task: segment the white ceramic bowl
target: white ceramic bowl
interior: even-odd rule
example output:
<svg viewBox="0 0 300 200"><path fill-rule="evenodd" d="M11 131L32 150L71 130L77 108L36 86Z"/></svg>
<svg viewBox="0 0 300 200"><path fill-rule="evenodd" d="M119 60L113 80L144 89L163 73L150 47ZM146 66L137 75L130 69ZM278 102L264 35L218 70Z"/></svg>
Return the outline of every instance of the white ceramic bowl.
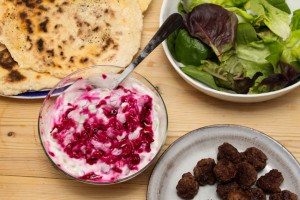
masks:
<svg viewBox="0 0 300 200"><path fill-rule="evenodd" d="M74 179L81 182L100 185L114 184L129 180L141 173L152 163L159 153L166 139L168 121L166 107L160 95L155 88L147 79L135 72L130 74L121 85L125 87L112 93L108 90L99 90L111 82L109 77L121 72L123 68L112 66L94 66L79 70L71 74L60 81L56 87L52 89L44 101L40 111L38 123L40 140L46 154L52 164L65 174ZM152 128L154 141L148 143L149 135L149 125L141 119L142 114L137 112L135 108L139 105L145 105L145 93L152 98L152 104L153 122ZM132 132L127 123L128 119L140 124ZM142 91L143 97L130 97L124 100L129 94L136 94L138 91ZM139 164L131 164L131 159L138 154L140 160ZM81 178L92 173L98 179ZM93 163L88 162L88 158L94 159L96 154L97 161ZM103 113L112 108L114 112L113 114L103 114ZM139 148L149 144L150 151ZM130 102L134 102L136 99L136 104L132 103L135 109L129 109ZM88 81L88 87L81 81ZM132 89L133 93L126 92L127 89ZM110 177L111 173L114 178L112 179L102 177ZM121 172L115 171L114 167L118 168ZM92 111L90 106L96 105ZM128 163L135 166L132 169ZM112 115L116 116L113 120L111 117ZM70 109L75 111L71 114ZM124 146L129 147L124 150ZM76 158L76 154L81 156ZM136 147L137 142L140 146ZM127 152L124 156L123 151ZM69 127L68 124L74 124ZM132 129L136 124L131 126ZM114 175L120 172L121 174ZM149 109L141 106L142 108Z"/></svg>
<svg viewBox="0 0 300 200"><path fill-rule="evenodd" d="M256 102L260 102L265 101L279 97L295 89L300 86L300 81L288 87L275 91L266 93L258 94L233 94L215 90L200 82L190 77L183 72L180 68L182 64L176 61L172 56L167 46L166 41L163 41L163 48L167 57L171 63L173 67L182 78L188 83L197 89L206 94L213 97L223 100L227 101L245 103ZM160 25L165 21L167 17L173 13L177 12L177 7L180 0L164 0L162 6L160 16ZM291 10L295 10L300 8L300 1L290 0L286 0Z"/></svg>

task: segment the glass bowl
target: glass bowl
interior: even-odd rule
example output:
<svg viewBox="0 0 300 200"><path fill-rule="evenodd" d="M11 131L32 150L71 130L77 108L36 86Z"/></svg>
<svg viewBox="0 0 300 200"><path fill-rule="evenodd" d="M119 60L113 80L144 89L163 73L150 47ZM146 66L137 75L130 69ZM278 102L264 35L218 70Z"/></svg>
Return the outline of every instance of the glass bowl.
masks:
<svg viewBox="0 0 300 200"><path fill-rule="evenodd" d="M141 173L149 166L158 155L166 140L168 119L166 107L159 93L147 79L135 72L131 73L120 85L117 89L112 91L105 87L124 69L116 66L92 66L77 71L69 75L59 82L49 93L45 99L40 110L38 124L40 141L47 156L54 166L71 178L81 182L99 185L115 184L129 180Z"/></svg>

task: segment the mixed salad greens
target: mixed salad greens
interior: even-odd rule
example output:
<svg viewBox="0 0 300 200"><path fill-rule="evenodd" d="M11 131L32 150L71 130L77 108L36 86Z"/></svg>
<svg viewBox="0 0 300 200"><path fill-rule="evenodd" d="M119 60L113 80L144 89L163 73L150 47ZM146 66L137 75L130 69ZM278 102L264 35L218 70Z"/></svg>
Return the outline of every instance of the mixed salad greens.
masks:
<svg viewBox="0 0 300 200"><path fill-rule="evenodd" d="M167 41L167 45L174 59L183 64L182 71L193 78L217 90L242 94L255 94L273 91L286 87L300 80L300 9L292 13L284 0L181 0L178 6L178 12L184 16L184 27L178 30L168 37Z"/></svg>

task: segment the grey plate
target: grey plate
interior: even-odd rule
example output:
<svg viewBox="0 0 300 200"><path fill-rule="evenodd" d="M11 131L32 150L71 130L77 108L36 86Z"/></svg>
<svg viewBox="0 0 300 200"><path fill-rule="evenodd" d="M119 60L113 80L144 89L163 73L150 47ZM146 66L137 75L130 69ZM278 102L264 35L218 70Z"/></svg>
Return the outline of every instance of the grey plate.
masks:
<svg viewBox="0 0 300 200"><path fill-rule="evenodd" d="M231 143L234 146L240 151L244 151L247 147L256 147L262 150L268 157L267 165L264 170L258 174L259 177L272 169L278 169L283 175L285 180L281 186L281 189L288 189L300 196L300 165L296 160L283 146L273 139L262 133L254 129L233 125L215 125L201 128L193 131L180 138L171 145L160 158L152 173L148 187L147 198L149 200L180 200L176 193L176 186L183 173L192 171L198 160L210 157L216 159L217 151L217 147L225 142ZM218 199L216 192L216 185L201 187L197 195L194 199L203 200L209 199L213 200Z"/></svg>

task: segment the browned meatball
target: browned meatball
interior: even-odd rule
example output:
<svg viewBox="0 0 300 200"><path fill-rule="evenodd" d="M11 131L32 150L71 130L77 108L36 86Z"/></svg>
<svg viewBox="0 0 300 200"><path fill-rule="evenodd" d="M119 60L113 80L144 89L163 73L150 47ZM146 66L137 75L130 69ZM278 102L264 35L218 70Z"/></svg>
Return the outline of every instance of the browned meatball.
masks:
<svg viewBox="0 0 300 200"><path fill-rule="evenodd" d="M216 191L219 197L223 200L227 200L228 198L228 194L232 191L239 190L240 188L240 186L235 182L230 182L228 183L222 183L217 185L217 189Z"/></svg>
<svg viewBox="0 0 300 200"><path fill-rule="evenodd" d="M250 188L246 190L246 194L249 196L250 200L266 200L266 195L263 191L262 189L258 188Z"/></svg>
<svg viewBox="0 0 300 200"><path fill-rule="evenodd" d="M260 177L257 181L257 186L263 190L264 192L277 193L281 191L280 188L280 186L284 179L281 173L277 169L273 169L267 173L263 176Z"/></svg>
<svg viewBox="0 0 300 200"><path fill-rule="evenodd" d="M298 200L298 196L295 194L287 190L283 190L282 192L278 193L277 193L270 195L269 200Z"/></svg>
<svg viewBox="0 0 300 200"><path fill-rule="evenodd" d="M249 147L251 148L247 148L245 152L241 153L242 157L242 160L246 161L250 164L258 171L259 171L265 168L267 161L267 156L260 150L255 147Z"/></svg>
<svg viewBox="0 0 300 200"><path fill-rule="evenodd" d="M213 170L216 177L219 181L224 182L228 182L234 179L236 175L237 171L236 166L231 162L227 160L220 160L216 165Z"/></svg>
<svg viewBox="0 0 300 200"><path fill-rule="evenodd" d="M193 171L194 173L194 175L199 184L200 185L204 185L208 184L213 185L216 181L216 179L213 170L216 164L214 159L210 158L206 158L208 159L202 159L199 161L198 162Z"/></svg>
<svg viewBox="0 0 300 200"><path fill-rule="evenodd" d="M244 188L252 186L256 181L257 179L257 172L253 166L246 162L241 162L243 163L239 163L237 166L236 182L242 187Z"/></svg>
<svg viewBox="0 0 300 200"><path fill-rule="evenodd" d="M230 144L225 142L226 143L224 143L218 147L218 151L217 158L219 160L224 160L224 159L236 164L240 162L241 160L241 155L235 147Z"/></svg>
<svg viewBox="0 0 300 200"><path fill-rule="evenodd" d="M178 183L176 187L178 196L185 199L192 199L197 194L199 189L199 185L194 176L189 172L188 173L184 173Z"/></svg>
<svg viewBox="0 0 300 200"><path fill-rule="evenodd" d="M242 190L233 190L235 191L231 191L228 195L228 200L250 200L249 196Z"/></svg>

